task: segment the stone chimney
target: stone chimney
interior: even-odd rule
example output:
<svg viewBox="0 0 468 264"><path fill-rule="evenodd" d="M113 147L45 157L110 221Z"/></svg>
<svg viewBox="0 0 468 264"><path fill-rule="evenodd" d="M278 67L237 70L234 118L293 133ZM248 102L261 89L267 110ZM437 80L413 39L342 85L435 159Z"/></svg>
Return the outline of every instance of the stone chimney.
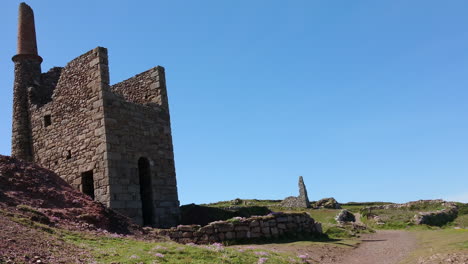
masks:
<svg viewBox="0 0 468 264"><path fill-rule="evenodd" d="M11 156L28 161L33 161L33 152L29 112L28 89L34 87L40 87L41 66L42 58L38 55L37 48L35 26L33 10L26 3L21 3L19 7L18 28L18 33L17 54L12 59L15 65L15 79L14 84L13 107L12 145Z"/></svg>
<svg viewBox="0 0 468 264"><path fill-rule="evenodd" d="M38 55L36 37L34 15L33 10L24 2L19 5L18 29L17 54L25 54Z"/></svg>

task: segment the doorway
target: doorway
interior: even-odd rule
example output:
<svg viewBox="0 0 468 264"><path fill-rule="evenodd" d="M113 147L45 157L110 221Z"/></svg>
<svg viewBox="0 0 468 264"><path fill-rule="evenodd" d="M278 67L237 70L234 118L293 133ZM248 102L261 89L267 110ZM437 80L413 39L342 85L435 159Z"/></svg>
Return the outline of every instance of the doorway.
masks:
<svg viewBox="0 0 468 264"><path fill-rule="evenodd" d="M84 172L81 174L82 184L82 192L87 195L91 197L94 201L95 197L94 192L94 185L93 172L92 170L90 171Z"/></svg>
<svg viewBox="0 0 468 264"><path fill-rule="evenodd" d="M140 188L140 193L142 205L143 225L147 226L147 225L151 226L153 223L153 204L152 189L151 178L150 165L148 159L142 157L138 161L138 168Z"/></svg>

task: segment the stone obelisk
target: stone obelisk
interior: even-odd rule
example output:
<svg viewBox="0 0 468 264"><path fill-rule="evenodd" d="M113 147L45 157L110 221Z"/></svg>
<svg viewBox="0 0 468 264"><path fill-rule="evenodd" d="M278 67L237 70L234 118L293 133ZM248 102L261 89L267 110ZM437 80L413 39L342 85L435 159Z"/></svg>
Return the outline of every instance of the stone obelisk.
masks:
<svg viewBox="0 0 468 264"><path fill-rule="evenodd" d="M11 155L22 160L29 161L33 161L33 152L29 111L28 88L40 85L41 67L42 58L38 55L35 29L34 14L30 6L22 2L19 7L17 54L12 59L14 63L14 71L15 77L14 84L13 107L12 145Z"/></svg>
<svg viewBox="0 0 468 264"><path fill-rule="evenodd" d="M304 183L302 175L301 177L300 175L298 184L299 188L299 195L298 199L300 204L301 202L301 206L300 207L310 208L310 202L308 198L306 187Z"/></svg>

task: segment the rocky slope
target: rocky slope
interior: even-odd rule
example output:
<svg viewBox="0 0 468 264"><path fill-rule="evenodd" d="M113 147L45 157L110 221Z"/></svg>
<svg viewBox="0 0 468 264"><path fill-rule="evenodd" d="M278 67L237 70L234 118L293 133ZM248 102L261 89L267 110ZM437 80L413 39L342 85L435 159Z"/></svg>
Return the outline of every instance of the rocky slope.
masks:
<svg viewBox="0 0 468 264"><path fill-rule="evenodd" d="M56 230L79 231L108 234L114 233L132 235L142 234L142 229L131 222L128 218L105 207L84 194L74 189L53 172L31 163L24 162L11 157L0 155L0 230L0 263L6 262L17 263L41 263L36 260L45 261L49 263L80 263L80 249L64 242L55 234Z"/></svg>

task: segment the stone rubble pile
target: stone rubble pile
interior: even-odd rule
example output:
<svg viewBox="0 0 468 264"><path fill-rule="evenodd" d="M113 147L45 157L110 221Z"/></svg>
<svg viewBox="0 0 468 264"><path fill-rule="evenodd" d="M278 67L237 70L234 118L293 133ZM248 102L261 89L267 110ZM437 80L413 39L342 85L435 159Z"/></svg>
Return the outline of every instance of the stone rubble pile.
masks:
<svg viewBox="0 0 468 264"><path fill-rule="evenodd" d="M323 209L321 208L334 209L341 209L341 207L339 203L337 202L335 198L331 197L332 198L324 198L312 204L312 207L314 208Z"/></svg>
<svg viewBox="0 0 468 264"><path fill-rule="evenodd" d="M356 220L354 214L349 211L345 209L343 209L335 218L335 219L338 223L347 222L355 222Z"/></svg>

